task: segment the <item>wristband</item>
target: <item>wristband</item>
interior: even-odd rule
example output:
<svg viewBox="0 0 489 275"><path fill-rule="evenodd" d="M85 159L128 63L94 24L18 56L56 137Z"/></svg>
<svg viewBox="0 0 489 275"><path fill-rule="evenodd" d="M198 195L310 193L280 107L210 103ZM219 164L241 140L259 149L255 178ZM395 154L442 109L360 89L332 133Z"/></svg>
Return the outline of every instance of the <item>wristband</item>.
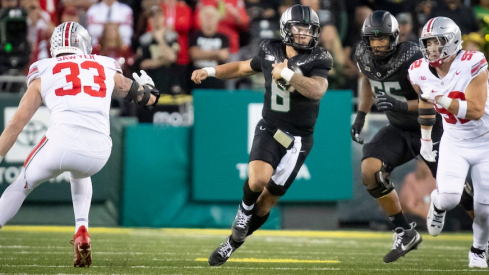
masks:
<svg viewBox="0 0 489 275"><path fill-rule="evenodd" d="M431 139L431 134L432 130L430 129L425 129L421 128L421 139L425 141L430 141Z"/></svg>
<svg viewBox="0 0 489 275"><path fill-rule="evenodd" d="M217 70L213 67L203 67L205 68L201 68L206 71L208 75L208 77L215 77L216 71Z"/></svg>
<svg viewBox="0 0 489 275"><path fill-rule="evenodd" d="M0 164L4 158L5 157L0 155Z"/></svg>
<svg viewBox="0 0 489 275"><path fill-rule="evenodd" d="M440 97L436 100L437 105L438 104L441 105L444 109L448 110L449 107L452 101L452 99L446 96L442 96Z"/></svg>
<svg viewBox="0 0 489 275"><path fill-rule="evenodd" d="M294 72L288 68L283 68L285 69L282 69L281 73L281 77L288 82L290 82L291 79L294 74Z"/></svg>
<svg viewBox="0 0 489 275"><path fill-rule="evenodd" d="M467 106L467 101L465 101L459 100L459 108L458 112L457 117L464 119L466 118Z"/></svg>

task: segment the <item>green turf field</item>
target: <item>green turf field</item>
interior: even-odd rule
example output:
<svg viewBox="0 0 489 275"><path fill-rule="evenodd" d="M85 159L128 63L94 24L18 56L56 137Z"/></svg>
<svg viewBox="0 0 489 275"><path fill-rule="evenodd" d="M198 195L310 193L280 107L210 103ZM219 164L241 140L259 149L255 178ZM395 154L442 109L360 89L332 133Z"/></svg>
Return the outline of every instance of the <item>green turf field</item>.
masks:
<svg viewBox="0 0 489 275"><path fill-rule="evenodd" d="M73 268L71 239L75 229L71 227L7 226L0 230L0 274L204 274L389 274L448 274L489 273L488 269L469 269L467 256L473 237L469 234L443 234L435 238L422 233L424 240L419 249L411 252L394 263L384 264L382 258L392 246L392 234L354 231L258 231L237 251L225 265L218 267L208 267L207 258L210 254L228 234L231 230L176 229L90 228L92 242L93 260L92 266L88 268Z"/></svg>

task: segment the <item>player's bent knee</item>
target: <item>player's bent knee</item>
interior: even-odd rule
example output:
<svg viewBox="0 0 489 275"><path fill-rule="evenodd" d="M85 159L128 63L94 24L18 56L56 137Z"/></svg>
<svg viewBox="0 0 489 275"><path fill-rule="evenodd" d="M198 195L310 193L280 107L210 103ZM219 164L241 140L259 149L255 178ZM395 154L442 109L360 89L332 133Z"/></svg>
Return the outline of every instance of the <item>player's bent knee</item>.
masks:
<svg viewBox="0 0 489 275"><path fill-rule="evenodd" d="M250 188L253 192L257 192L263 190L266 185L267 187L268 180L266 180L258 178L251 178L250 176L249 180L249 184Z"/></svg>
<svg viewBox="0 0 489 275"><path fill-rule="evenodd" d="M437 197L436 196L436 201L432 201L438 209L446 211L450 210L454 208L459 204L461 196L461 194L455 193L439 193Z"/></svg>
<svg viewBox="0 0 489 275"><path fill-rule="evenodd" d="M364 182L370 195L376 199L381 198L387 195L394 190L394 185L390 179L386 176L384 168L380 170L375 173L375 175L374 186L368 185Z"/></svg>

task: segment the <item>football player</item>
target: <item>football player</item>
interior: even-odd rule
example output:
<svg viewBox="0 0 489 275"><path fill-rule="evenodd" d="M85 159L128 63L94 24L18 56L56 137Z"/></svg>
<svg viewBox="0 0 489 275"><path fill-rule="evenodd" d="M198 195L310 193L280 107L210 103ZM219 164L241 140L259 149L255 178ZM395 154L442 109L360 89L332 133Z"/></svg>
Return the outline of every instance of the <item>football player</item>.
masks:
<svg viewBox="0 0 489 275"><path fill-rule="evenodd" d="M470 167L473 187L473 243L468 254L469 268L488 268L486 250L489 236L489 110L487 60L482 52L462 50L461 29L448 17L436 17L429 20L422 29L420 45L424 58L418 60L412 64L409 75L414 87L424 101L419 101L419 108L426 111L420 114L421 134L421 154L425 159L434 161L437 153L433 150L432 135L432 121L436 112L443 115L443 123L444 133L439 146L440 157L438 161L437 188L431 193L431 204L427 219L429 233L435 237L441 232L446 212L459 204L464 190L465 179Z"/></svg>
<svg viewBox="0 0 489 275"><path fill-rule="evenodd" d="M214 67L209 67L194 71L191 80L198 84L210 77L225 79L243 77L263 72L265 79L265 88L264 105L262 113L263 119L257 124L249 161L249 176L243 187L243 197L232 225L232 233L209 257L209 264L215 266L224 264L235 250L242 245L246 238L263 225L267 219L271 208L286 192L291 185L313 146L313 132L319 110L319 104L328 87L327 77L333 61L329 52L317 46L320 32L320 26L317 14L309 7L295 4L283 13L280 20L280 39L265 40L261 43L258 55L249 60L228 63Z"/></svg>
<svg viewBox="0 0 489 275"><path fill-rule="evenodd" d="M25 161L19 177L7 187L0 199L0 228L4 225L17 213L26 197L40 184L65 172L69 172L76 227L72 242L74 246L74 267L88 267L91 263L91 241L88 232L88 218L92 195L92 187L91 176L102 169L110 156L112 144L110 136L109 117L111 97L125 98L141 106L152 108L158 101L159 91L155 89L152 79L143 71L141 76L133 74L136 81L124 77L118 63L111 58L92 54L91 38L85 28L75 22L65 22L56 27L51 38L51 58L40 60L31 65L27 78L28 89L22 98L13 117L0 136L0 162L16 141L18 136L43 102L51 113L51 125L40 142L33 150Z"/></svg>
<svg viewBox="0 0 489 275"><path fill-rule="evenodd" d="M378 110L386 114L389 124L380 129L373 139L363 146L363 156L361 166L363 182L369 194L376 200L395 228L396 238L390 252L382 259L387 263L394 261L417 247L422 241L420 234L414 229L417 224L408 222L402 211L398 195L389 177L390 173L397 167L409 161L419 155L421 145L418 118L418 95L409 82L407 71L411 63L423 57L417 44L409 41L399 43L399 26L395 17L387 11L379 10L372 13L364 22L361 32L362 41L357 47L355 55L357 63L362 75L359 96L357 116L351 128L351 134L353 141L363 144L363 140L359 135L363 127L366 115L374 103ZM433 142L439 141L443 132L441 119L438 114L433 121ZM436 175L436 163L426 161L433 175Z"/></svg>

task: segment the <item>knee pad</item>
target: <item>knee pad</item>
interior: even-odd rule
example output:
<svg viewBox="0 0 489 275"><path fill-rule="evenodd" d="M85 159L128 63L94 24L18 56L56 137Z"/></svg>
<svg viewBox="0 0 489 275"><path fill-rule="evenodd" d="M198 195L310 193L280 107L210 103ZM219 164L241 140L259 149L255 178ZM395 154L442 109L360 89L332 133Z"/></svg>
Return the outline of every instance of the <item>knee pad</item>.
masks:
<svg viewBox="0 0 489 275"><path fill-rule="evenodd" d="M376 199L383 197L387 195L394 190L394 185L390 179L388 178L388 174L390 174L386 171L386 167L385 163L382 163L382 166L380 170L375 173L375 178L376 186L373 188L367 188L367 190L371 196L375 198Z"/></svg>
<svg viewBox="0 0 489 275"><path fill-rule="evenodd" d="M459 204L460 204L462 208L467 211L471 211L474 210L474 206L473 191L471 186L466 182L462 196Z"/></svg>

